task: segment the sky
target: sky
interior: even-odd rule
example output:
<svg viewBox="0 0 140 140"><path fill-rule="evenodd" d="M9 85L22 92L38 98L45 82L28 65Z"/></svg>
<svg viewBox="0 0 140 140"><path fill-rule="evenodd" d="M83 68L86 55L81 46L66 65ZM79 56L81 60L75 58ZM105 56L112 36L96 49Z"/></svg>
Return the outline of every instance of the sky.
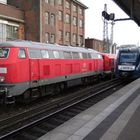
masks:
<svg viewBox="0 0 140 140"><path fill-rule="evenodd" d="M102 40L103 38L103 21L102 12L104 9L104 4L107 4L107 11L110 15L110 13L114 13L115 15L115 19L126 18L128 18L128 15L123 11L111 0L79 0L88 7L85 12L85 38L93 38ZM128 21L119 21L115 22L114 28L113 33L114 31L113 38L113 43L116 43L119 47L119 45L128 44L133 44L140 45L140 28L134 21L130 20ZM110 39L110 34L111 24L109 23L108 27L109 33L108 35Z"/></svg>

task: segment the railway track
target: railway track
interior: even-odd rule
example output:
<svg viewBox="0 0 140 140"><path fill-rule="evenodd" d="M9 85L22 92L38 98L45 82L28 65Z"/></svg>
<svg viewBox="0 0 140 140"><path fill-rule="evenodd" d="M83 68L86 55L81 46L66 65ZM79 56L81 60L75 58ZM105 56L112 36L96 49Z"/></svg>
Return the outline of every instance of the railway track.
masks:
<svg viewBox="0 0 140 140"><path fill-rule="evenodd" d="M119 89L131 81L123 81L118 79L114 79L107 82L102 83L95 86L88 87L86 88L58 99L48 101L48 102L36 107L16 114L7 118L0 120L0 139L4 139L8 140L9 139L26 140L30 139L31 140L36 139L53 129L60 125L71 118L88 108L93 105L100 100L113 93L119 86Z"/></svg>

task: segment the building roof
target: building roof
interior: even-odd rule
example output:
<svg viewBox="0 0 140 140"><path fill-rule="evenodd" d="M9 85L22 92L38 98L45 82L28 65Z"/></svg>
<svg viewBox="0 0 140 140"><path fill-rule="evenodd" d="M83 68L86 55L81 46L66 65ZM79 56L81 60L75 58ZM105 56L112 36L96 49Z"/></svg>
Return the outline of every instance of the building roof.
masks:
<svg viewBox="0 0 140 140"><path fill-rule="evenodd" d="M85 5L79 0L73 0L73 1L81 6L86 9L87 9L89 8Z"/></svg>
<svg viewBox="0 0 140 140"><path fill-rule="evenodd" d="M125 11L128 16L138 24L139 27L140 25L140 0L112 0L124 11Z"/></svg>
<svg viewBox="0 0 140 140"><path fill-rule="evenodd" d="M90 40L95 41L102 42L104 41L99 39L93 38L87 38L84 40L88 40L86 41Z"/></svg>

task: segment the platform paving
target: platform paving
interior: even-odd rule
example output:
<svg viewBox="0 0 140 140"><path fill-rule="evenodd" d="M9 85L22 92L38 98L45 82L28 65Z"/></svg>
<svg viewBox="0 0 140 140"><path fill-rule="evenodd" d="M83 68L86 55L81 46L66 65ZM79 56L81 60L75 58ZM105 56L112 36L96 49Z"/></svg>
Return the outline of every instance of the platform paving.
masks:
<svg viewBox="0 0 140 140"><path fill-rule="evenodd" d="M99 102L93 106L79 114L63 124L58 127L52 131L41 137L37 140L91 140L139 140L140 138L140 123L139 118L140 119L140 79L137 79L137 80L131 83L103 100ZM136 122L139 121L139 124Z"/></svg>

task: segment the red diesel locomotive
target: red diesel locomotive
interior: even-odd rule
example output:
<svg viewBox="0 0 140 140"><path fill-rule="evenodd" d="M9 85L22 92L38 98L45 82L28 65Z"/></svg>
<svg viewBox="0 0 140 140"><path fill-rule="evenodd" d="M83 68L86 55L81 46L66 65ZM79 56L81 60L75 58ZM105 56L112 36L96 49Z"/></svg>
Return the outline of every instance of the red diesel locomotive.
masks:
<svg viewBox="0 0 140 140"><path fill-rule="evenodd" d="M91 49L81 48L79 47L63 46L51 44L46 44L34 42L24 41L11 41L9 42L1 43L0 46L0 98L4 103L8 103L12 101L19 100L27 100L37 96L38 97L54 93L55 91L59 91L63 89L68 86L72 86L81 83L85 83L94 79L94 77L103 76L103 59L101 54Z"/></svg>

